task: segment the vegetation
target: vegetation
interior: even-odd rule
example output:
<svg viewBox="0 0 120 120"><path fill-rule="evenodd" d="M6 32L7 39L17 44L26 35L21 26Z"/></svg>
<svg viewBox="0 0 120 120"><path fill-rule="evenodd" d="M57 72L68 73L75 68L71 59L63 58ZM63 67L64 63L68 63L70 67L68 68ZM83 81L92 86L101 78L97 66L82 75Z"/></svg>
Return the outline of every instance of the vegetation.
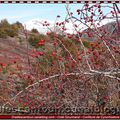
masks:
<svg viewBox="0 0 120 120"><path fill-rule="evenodd" d="M29 40L30 45L35 46L33 47L38 48L40 46L38 44L40 40L45 39L46 39L46 36L42 34L36 34L38 35L34 34L31 34L29 37L28 42Z"/></svg>
<svg viewBox="0 0 120 120"><path fill-rule="evenodd" d="M58 109L62 107L65 108L78 108L78 110L81 106L84 108L94 107L98 110L105 108L110 108L111 106L118 107L120 106L120 55L119 37L111 33L108 27L99 27L94 21L98 20L99 21L104 20L102 8L107 7L112 10L106 15L111 16L110 18L118 16L120 13L116 13L115 7L105 6L97 3L90 5L86 3L81 9L77 9L75 16L70 10L68 5L66 20L62 22L61 21L54 24L61 30L63 30L64 34L58 34L58 32L54 31L49 27L49 24L46 20L43 24L43 26L47 26L50 31L46 35L40 34L35 28L31 32L26 30L26 39L29 43L25 48L21 50L24 55L18 54L17 55L13 54L12 59L8 64L3 60L0 64L0 75L2 76L2 80L0 82L1 86L0 90L1 92L0 96L2 99L1 105L9 105L19 107L27 107L32 110L39 108L49 108L53 107ZM8 27L13 30L18 30L19 23L11 25L5 20L0 23L4 26L3 33L9 36L15 36L10 32L6 32ZM73 26L75 31L73 31L74 34L67 33L65 28L67 19L73 21ZM85 33L79 32L78 26L84 23L88 28L86 32L87 38L84 38L80 35ZM90 114L108 115L115 114L120 114L118 113L108 113L105 111L106 113L88 113ZM116 23L116 28L120 28L118 22L114 22ZM93 37L97 38L94 40L89 40L88 37L92 39ZM80 114L78 113L74 113L70 110L70 114ZM38 113L41 114L53 114L55 113L46 113ZM91 25L88 26L87 21ZM117 44L112 44L113 41ZM113 32L118 33L116 30ZM61 18L58 15L57 18ZM6 81L5 81L4 77L6 77ZM65 110L65 114L68 114ZM18 49L18 45L16 48ZM86 114L88 114L87 110Z"/></svg>
<svg viewBox="0 0 120 120"><path fill-rule="evenodd" d="M30 31L33 33L39 33L37 29L34 28Z"/></svg>
<svg viewBox="0 0 120 120"><path fill-rule="evenodd" d="M22 24L18 22L14 23L15 24L11 24L5 19L3 20L1 20L0 25L0 38L5 38L9 36L9 37L13 37L18 36L19 30L21 28L23 28Z"/></svg>

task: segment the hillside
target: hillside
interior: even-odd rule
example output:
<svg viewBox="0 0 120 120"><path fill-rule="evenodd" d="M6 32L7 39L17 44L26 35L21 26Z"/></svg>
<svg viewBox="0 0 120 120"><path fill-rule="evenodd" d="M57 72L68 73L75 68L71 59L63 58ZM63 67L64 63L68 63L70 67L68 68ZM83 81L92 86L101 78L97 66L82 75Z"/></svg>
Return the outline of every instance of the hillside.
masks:
<svg viewBox="0 0 120 120"><path fill-rule="evenodd" d="M115 22L110 22L112 23L108 23L100 27L99 26L95 29L96 28L91 29L87 29L82 32L82 36L80 37L88 39L93 41L94 40L101 39L97 36L101 36L99 37L103 36L106 37L104 36L109 37L115 39L119 40L118 39L120 40L120 32L118 28L118 24ZM94 34L94 31L96 31L96 34ZM120 20L119 23L120 25Z"/></svg>
<svg viewBox="0 0 120 120"><path fill-rule="evenodd" d="M119 67L120 63L119 48L118 46L110 46L111 52L109 50L104 44L105 43L93 34L94 30L88 29L82 32L82 39L79 39L78 36L72 34L68 34L65 36L53 32L49 32L45 35L39 33L35 28L30 31L25 30L21 23L10 24L5 20L0 23L1 26L0 31L4 32L4 37L1 33L0 44L0 105L8 106L13 107L13 106L20 107L28 107L33 110L34 109L42 107L47 107L45 108L53 107L57 108L64 107L71 107L75 108L92 106L101 107L112 107L109 101L113 101L112 105L115 106L120 105L119 94ZM112 34L111 38L117 35L116 30L113 23L98 28L99 32L101 28L108 32L104 35L109 37ZM44 112L40 114L48 114ZM83 36L88 33L88 36ZM65 114L71 114L66 112L65 112ZM115 56L110 56L111 54ZM91 68L89 71L89 66Z"/></svg>

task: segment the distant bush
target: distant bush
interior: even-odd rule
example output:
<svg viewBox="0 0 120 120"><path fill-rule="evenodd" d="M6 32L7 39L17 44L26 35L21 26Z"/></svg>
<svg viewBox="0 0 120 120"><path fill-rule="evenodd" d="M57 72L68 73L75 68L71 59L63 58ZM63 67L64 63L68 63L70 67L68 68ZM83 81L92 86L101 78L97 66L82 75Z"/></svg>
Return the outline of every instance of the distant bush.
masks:
<svg viewBox="0 0 120 120"><path fill-rule="evenodd" d="M66 36L59 34L54 33L56 32L49 32L51 33L47 33L47 36L52 40L54 40L54 37L57 36L57 38L61 39Z"/></svg>
<svg viewBox="0 0 120 120"><path fill-rule="evenodd" d="M18 28L17 28L13 25L12 24L9 28L9 29L6 30L6 31L9 37L10 36L11 37L18 36Z"/></svg>
<svg viewBox="0 0 120 120"><path fill-rule="evenodd" d="M30 31L33 33L39 33L37 29L34 28Z"/></svg>
<svg viewBox="0 0 120 120"><path fill-rule="evenodd" d="M6 38L8 36L6 32L2 29L0 29L0 38Z"/></svg>
<svg viewBox="0 0 120 120"><path fill-rule="evenodd" d="M17 21L17 22L12 25L16 26L18 28L23 28L23 27L22 23L21 23Z"/></svg>
<svg viewBox="0 0 120 120"><path fill-rule="evenodd" d="M46 39L46 36L42 34L38 34L38 35L33 34L28 38L30 39L28 39L30 44L36 48L40 47L38 46L38 42L43 39Z"/></svg>
<svg viewBox="0 0 120 120"><path fill-rule="evenodd" d="M1 20L0 25L0 38L6 38L8 36L13 37L18 36L19 29L23 27L21 23L17 22L13 24L9 24L9 22L5 19L3 20Z"/></svg>
<svg viewBox="0 0 120 120"><path fill-rule="evenodd" d="M5 19L1 20L0 24L0 28L6 28L10 26L9 22Z"/></svg>

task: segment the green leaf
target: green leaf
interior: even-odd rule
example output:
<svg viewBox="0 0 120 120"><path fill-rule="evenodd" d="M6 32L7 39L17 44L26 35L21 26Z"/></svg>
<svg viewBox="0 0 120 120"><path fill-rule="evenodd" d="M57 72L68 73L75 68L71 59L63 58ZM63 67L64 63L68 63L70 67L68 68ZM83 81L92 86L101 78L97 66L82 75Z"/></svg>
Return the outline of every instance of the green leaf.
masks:
<svg viewBox="0 0 120 120"><path fill-rule="evenodd" d="M8 72L6 68L3 68L3 74L9 73Z"/></svg>

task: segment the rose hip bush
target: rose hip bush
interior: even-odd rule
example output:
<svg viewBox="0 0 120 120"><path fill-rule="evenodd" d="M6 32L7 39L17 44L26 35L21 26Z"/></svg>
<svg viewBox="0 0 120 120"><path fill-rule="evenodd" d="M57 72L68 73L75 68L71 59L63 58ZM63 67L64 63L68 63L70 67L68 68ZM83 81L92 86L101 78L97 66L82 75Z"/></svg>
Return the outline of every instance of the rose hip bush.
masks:
<svg viewBox="0 0 120 120"><path fill-rule="evenodd" d="M86 4L83 5L82 9L78 9L74 12L70 11L69 6L66 6L67 15L64 21L58 21L63 16L58 15L53 30L50 25L46 20L43 24L42 22L43 27L47 27L48 31L46 35L39 35L39 33L34 34L30 34L27 32L25 32L26 38L29 42L27 49L27 57L25 61L24 58L14 59L10 64L2 63L0 65L0 74L3 76L7 76L7 80L1 81L1 91L5 93L4 95L1 95L1 104L4 106L29 107L30 109L34 109L44 107L53 107L58 109L61 107L68 107L72 108L87 107L95 106L100 108L107 107L116 107L120 105L120 87L119 89L120 78L120 23L119 19L120 11L116 4L110 5L103 5L98 3L93 5ZM112 24L113 24L114 30L109 25L100 25L104 19L112 19L116 20ZM67 29L66 24L72 24L74 30L73 34L67 33ZM80 27L82 23L86 28L86 29L81 32ZM108 13L104 14L103 8L108 8ZM33 49L29 51L28 47Z"/></svg>

